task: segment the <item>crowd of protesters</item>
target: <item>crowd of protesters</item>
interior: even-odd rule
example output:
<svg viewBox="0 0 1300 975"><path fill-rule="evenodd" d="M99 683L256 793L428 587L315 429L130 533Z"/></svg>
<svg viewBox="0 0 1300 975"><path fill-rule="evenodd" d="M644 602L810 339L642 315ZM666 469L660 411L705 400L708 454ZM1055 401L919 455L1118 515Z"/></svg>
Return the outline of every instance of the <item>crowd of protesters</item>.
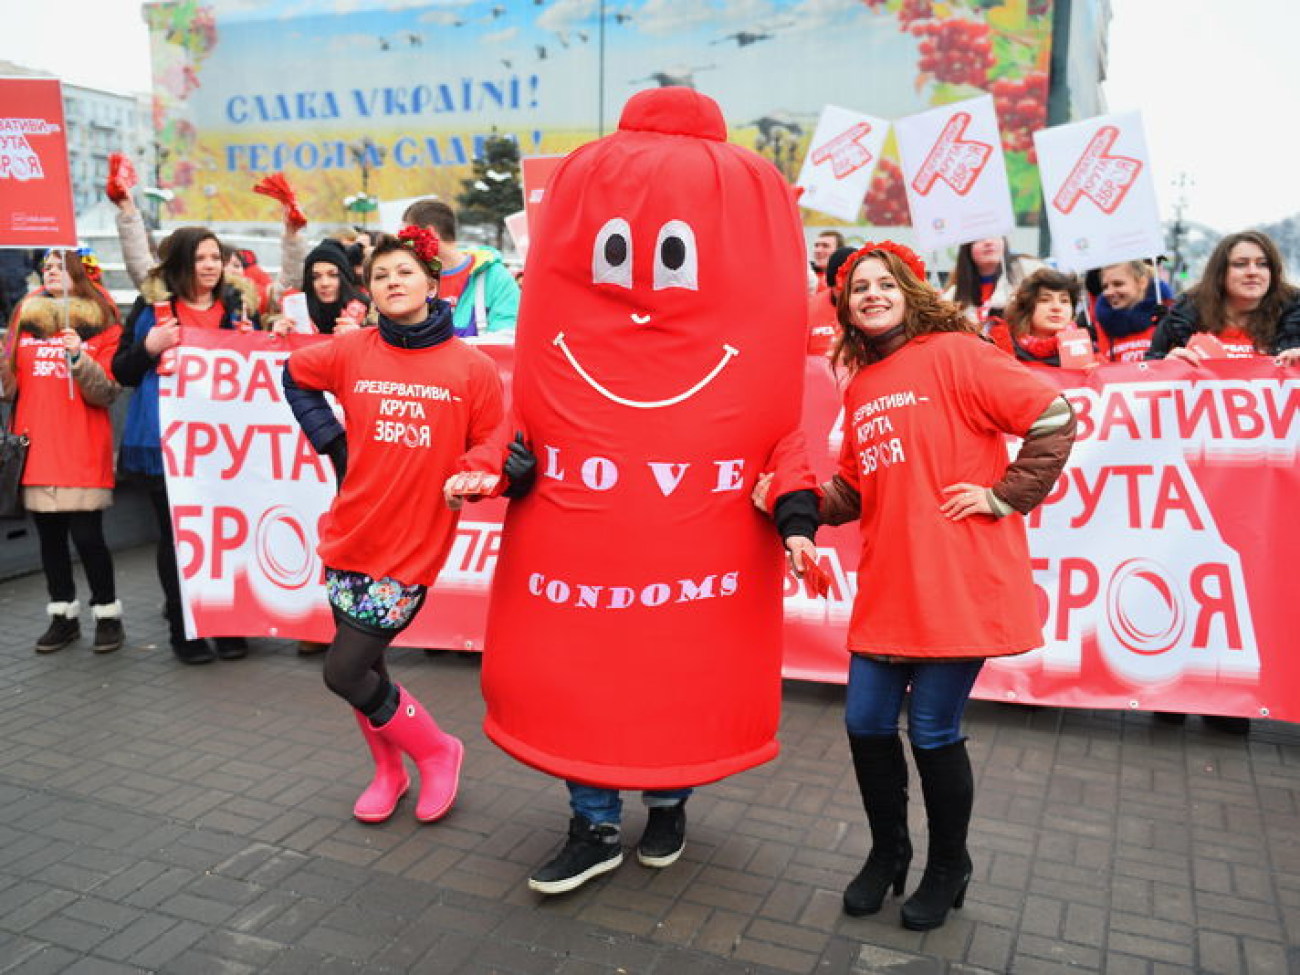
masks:
<svg viewBox="0 0 1300 975"><path fill-rule="evenodd" d="M42 257L40 285L15 301L0 366L4 398L14 402L9 427L31 438L22 498L36 526L48 592L48 627L33 644L41 655L65 649L82 636L69 539L87 579L96 653L117 651L127 640L102 523L119 474L145 487L158 521L157 569L172 652L185 665L246 656L245 637L194 638L187 634L159 431L160 376L170 371L186 330L313 332L333 338L292 355L284 372L285 395L313 446L333 462L341 489L321 533L336 634L325 655L325 683L352 708L375 761L376 775L353 809L358 820L388 819L410 784L400 756L411 756L422 776L417 818L437 820L453 802L463 749L387 671L383 651L420 610L444 558L460 501L532 479L537 461L521 443L511 444L500 482L472 460L504 425L501 385L491 361L458 338L513 332L520 288L495 251L459 243L455 211L440 200L423 200L406 210L402 235L340 234L309 242L287 208L278 275L267 274L253 251L233 249L206 227L180 227L155 246L131 197L118 195L118 224L125 266L140 293L123 319L103 286L93 254L57 249ZM914 430L941 469L958 457L981 478L947 485L943 507L918 521L914 484L887 495L846 466L821 488L820 521L831 525L858 518L875 542L862 556L880 585L853 607L845 724L873 840L872 853L843 896L846 913L874 914L889 891L901 892L913 852L907 830L907 767L899 734L904 695L909 694L907 729L928 818L929 856L920 887L903 907L903 923L918 930L936 927L963 901L972 870L966 840L974 789L961 723L964 706L985 658L1028 650L1039 642L1022 519L1049 491L1067 458L1074 427L1069 405L1033 370L1170 358L1195 365L1211 357L1269 357L1280 366L1300 366L1300 291L1287 282L1278 248L1255 230L1227 235L1216 246L1198 283L1176 298L1154 266L1139 260L1110 265L1081 280L992 238L962 245L943 291L910 249L888 242L849 247L838 231L817 234L809 261L808 350L844 371L846 404L869 402L894 372L951 406L938 426ZM368 364L382 360L463 391L466 409L450 418L435 469L371 470L371 452L347 439L347 420L373 414L374 404L351 392ZM941 620L909 608L909 577L888 570L899 545L915 549L917 532L934 536L928 575L942 579L950 610ZM393 493L422 498L423 532L386 518ZM115 463L109 407L125 388L131 391ZM1008 565L1007 586L994 593L982 565ZM1004 436L1023 437L1020 456L1007 464ZM942 525L969 520L982 528L953 536ZM337 396L344 425L323 396ZM908 477L942 476L914 466Z"/></svg>

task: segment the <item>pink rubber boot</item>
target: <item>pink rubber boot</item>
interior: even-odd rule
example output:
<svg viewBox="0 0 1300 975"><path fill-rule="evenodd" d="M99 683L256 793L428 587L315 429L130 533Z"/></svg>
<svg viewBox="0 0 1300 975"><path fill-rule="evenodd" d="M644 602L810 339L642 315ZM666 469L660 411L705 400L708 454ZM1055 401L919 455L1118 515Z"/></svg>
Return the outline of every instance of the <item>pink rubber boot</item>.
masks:
<svg viewBox="0 0 1300 975"><path fill-rule="evenodd" d="M375 772L372 781L355 802L353 813L355 818L363 822L374 823L386 821L392 814L402 796L409 790L410 780L405 768L401 751L382 737L378 731L372 727L368 718L359 711L353 710L355 717L375 763Z"/></svg>
<svg viewBox="0 0 1300 975"><path fill-rule="evenodd" d="M375 732L384 740L412 758L420 772L420 788L416 811L417 821L428 822L439 819L449 810L457 793L459 774L463 756L463 745L459 739L440 730L425 708L401 686L397 685L399 693L399 706L396 715Z"/></svg>

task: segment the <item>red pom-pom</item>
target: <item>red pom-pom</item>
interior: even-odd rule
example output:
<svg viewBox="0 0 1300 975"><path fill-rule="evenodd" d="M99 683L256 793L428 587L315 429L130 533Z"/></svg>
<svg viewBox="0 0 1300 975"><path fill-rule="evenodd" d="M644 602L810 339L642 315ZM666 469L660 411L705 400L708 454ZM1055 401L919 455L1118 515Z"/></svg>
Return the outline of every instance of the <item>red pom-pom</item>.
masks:
<svg viewBox="0 0 1300 975"><path fill-rule="evenodd" d="M278 201L284 206L286 219L294 230L299 229L307 225L307 220L297 203L295 192L282 173L277 172L259 181L253 188L253 192L270 197Z"/></svg>
<svg viewBox="0 0 1300 975"><path fill-rule="evenodd" d="M138 176L134 166L129 157L121 153L112 153L109 158L109 171L105 187L106 194L112 202L117 203L124 201L129 195L130 189L138 183Z"/></svg>

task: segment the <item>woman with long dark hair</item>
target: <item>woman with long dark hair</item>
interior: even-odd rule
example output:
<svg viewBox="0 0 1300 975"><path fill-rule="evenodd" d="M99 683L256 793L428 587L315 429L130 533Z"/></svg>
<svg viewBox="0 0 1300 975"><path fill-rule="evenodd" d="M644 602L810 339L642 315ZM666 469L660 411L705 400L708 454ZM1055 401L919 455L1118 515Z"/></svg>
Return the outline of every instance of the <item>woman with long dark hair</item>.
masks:
<svg viewBox="0 0 1300 975"><path fill-rule="evenodd" d="M138 298L128 318L123 341L112 361L113 376L123 385L137 387L129 404L119 455L120 471L138 476L147 484L158 524L157 570L164 595L171 647L179 661L189 664L209 663L217 657L236 659L247 654L247 641L242 637L216 637L214 651L204 640L186 638L179 578L160 442L158 366L182 343L182 329L235 329L244 321L257 328L256 301L226 281L224 270L226 254L216 235L205 227L182 227L173 232L159 247L160 262L145 278Z"/></svg>
<svg viewBox="0 0 1300 975"><path fill-rule="evenodd" d="M1206 264L1200 281L1181 297L1156 328L1146 359L1170 358L1195 364L1201 361L1204 354L1187 346L1194 334L1207 332L1218 340L1229 357L1273 356L1280 365L1300 365L1300 290L1286 282L1282 258L1275 243L1265 233L1251 230L1227 235L1219 241Z"/></svg>
<svg viewBox="0 0 1300 975"><path fill-rule="evenodd" d="M359 287L350 256L344 245L332 239L326 239L316 246L307 256L304 262L303 285L309 314L316 331L325 334L342 334L360 325L366 316L370 303L366 293Z"/></svg>
<svg viewBox="0 0 1300 975"><path fill-rule="evenodd" d="M7 353L0 361L0 381L5 399L17 397L11 429L28 434L30 445L23 476L23 500L36 525L48 594L49 627L34 645L37 653L53 653L80 638L79 609L68 538L80 557L90 590L90 605L96 628L92 650L97 653L113 652L123 645L122 607L116 593L113 560L104 537L102 516L113 500L112 428L108 408L121 390L109 371L122 334L118 312L108 295L88 276L80 254L69 250L51 250L42 263L42 288L25 297L13 314Z"/></svg>
<svg viewBox="0 0 1300 975"><path fill-rule="evenodd" d="M1040 262L1011 253L1009 241L1002 236L977 240L960 245L948 286L942 297L958 305L971 323L983 326L992 319L1002 316L1016 287L1034 270L1041 266Z"/></svg>

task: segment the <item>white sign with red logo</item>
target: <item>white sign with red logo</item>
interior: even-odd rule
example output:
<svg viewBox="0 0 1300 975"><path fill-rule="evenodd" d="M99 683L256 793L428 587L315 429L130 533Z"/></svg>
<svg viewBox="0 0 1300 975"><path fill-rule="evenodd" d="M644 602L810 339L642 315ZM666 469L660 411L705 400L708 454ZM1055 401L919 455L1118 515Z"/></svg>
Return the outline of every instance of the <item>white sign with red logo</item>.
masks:
<svg viewBox="0 0 1300 975"><path fill-rule="evenodd" d="M859 214L875 168L880 158L889 128L889 121L829 105L824 107L796 184L804 191L799 200L800 206L849 221L855 221Z"/></svg>
<svg viewBox="0 0 1300 975"><path fill-rule="evenodd" d="M1140 112L1129 112L1051 128L1034 133L1046 210L1052 235L1054 257L1062 268L1083 271L1122 261L1157 256L1165 248L1149 158Z"/></svg>
<svg viewBox="0 0 1300 975"><path fill-rule="evenodd" d="M1007 235L1014 229L1015 219L992 96L985 96L946 105L895 121L909 208L919 247L932 251L984 238Z"/></svg>

